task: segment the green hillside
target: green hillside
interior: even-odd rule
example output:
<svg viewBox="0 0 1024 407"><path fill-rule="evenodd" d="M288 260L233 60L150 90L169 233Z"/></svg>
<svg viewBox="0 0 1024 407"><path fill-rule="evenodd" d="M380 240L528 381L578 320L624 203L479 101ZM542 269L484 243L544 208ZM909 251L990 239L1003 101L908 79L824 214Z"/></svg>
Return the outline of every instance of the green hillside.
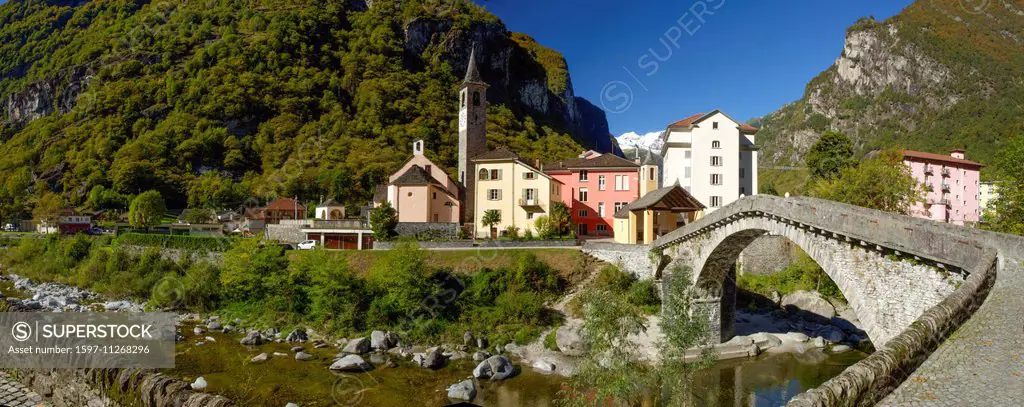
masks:
<svg viewBox="0 0 1024 407"><path fill-rule="evenodd" d="M53 193L73 207L121 207L127 197L149 189L159 189L171 207L234 206L251 197L298 196L307 202L335 196L354 206L366 203L376 185L408 158L412 140L425 138L430 156L451 169L457 158L456 93L471 48L476 47L485 79L491 82L488 136L492 145L507 145L525 157L546 160L570 157L594 142L577 129L596 126L564 112L578 112L575 98L558 98L556 92L572 89L564 61L557 53L507 31L496 17L468 1L418 0L407 1L291 0L285 1L207 0L180 2L150 2L139 0L53 1L31 0L0 4L0 147L6 153L0 156L0 219L27 216L37 201ZM523 85L540 82L548 95L521 96L538 88ZM546 100L547 104L527 105L521 100Z"/></svg>
<svg viewBox="0 0 1024 407"><path fill-rule="evenodd" d="M1024 23L1024 4L1011 2L967 2L955 0L918 0L895 16L881 23L866 17L849 29L845 49L836 64L815 78L808 84L803 98L763 118L763 128L757 137L764 145L764 165L801 165L803 156L821 133L829 129L842 131L850 135L861 154L879 148L898 147L942 153L955 148L967 148L968 157L987 164L1010 137L1024 133ZM984 5L977 10L971 4Z"/></svg>

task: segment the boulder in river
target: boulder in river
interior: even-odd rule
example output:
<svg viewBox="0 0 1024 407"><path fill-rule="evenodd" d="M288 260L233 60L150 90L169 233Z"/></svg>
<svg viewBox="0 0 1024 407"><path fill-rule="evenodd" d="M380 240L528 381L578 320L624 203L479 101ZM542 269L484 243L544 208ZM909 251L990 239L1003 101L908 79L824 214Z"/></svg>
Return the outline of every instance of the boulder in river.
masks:
<svg viewBox="0 0 1024 407"><path fill-rule="evenodd" d="M473 357L474 361L480 362L485 360L491 356L488 352L482 351L478 351L473 354Z"/></svg>
<svg viewBox="0 0 1024 407"><path fill-rule="evenodd" d="M298 329L294 329L286 338L286 342L305 342L308 340L308 336L306 332Z"/></svg>
<svg viewBox="0 0 1024 407"><path fill-rule="evenodd" d="M220 322L216 321L213 321L208 324L207 323L207 328L211 331L219 330L223 330L223 327Z"/></svg>
<svg viewBox="0 0 1024 407"><path fill-rule="evenodd" d="M364 354L369 352L371 347L371 343L367 338L363 337L364 338L359 338L353 339L347 343L345 347L342 350L347 353L354 354Z"/></svg>
<svg viewBox="0 0 1024 407"><path fill-rule="evenodd" d="M372 369L372 365L364 360L361 356L353 354L349 354L337 360L330 366L329 370L356 372L364 372Z"/></svg>
<svg viewBox="0 0 1024 407"><path fill-rule="evenodd" d="M514 366L508 358L500 355L495 355L482 362L472 371L475 378L494 381L503 380L514 375Z"/></svg>
<svg viewBox="0 0 1024 407"><path fill-rule="evenodd" d="M546 372L551 372L555 371L556 367L554 364L546 360L538 360L533 362L532 366L536 369Z"/></svg>
<svg viewBox="0 0 1024 407"><path fill-rule="evenodd" d="M439 347L433 347L428 349L423 353L418 353L414 355L413 361L419 366L430 369L438 369L444 366L445 358Z"/></svg>
<svg viewBox="0 0 1024 407"><path fill-rule="evenodd" d="M569 356L581 356L588 352L590 347L580 334L579 330L580 328L578 324L569 324L559 327L556 333L556 343L560 351Z"/></svg>
<svg viewBox="0 0 1024 407"><path fill-rule="evenodd" d="M398 338L395 333L378 330L371 332L370 341L371 348L375 350L388 350L398 345Z"/></svg>
<svg viewBox="0 0 1024 407"><path fill-rule="evenodd" d="M805 319L816 322L823 323L829 323L836 314L834 306L816 292L806 291L797 291L786 295L782 298L781 305L788 311L797 313Z"/></svg>
<svg viewBox="0 0 1024 407"><path fill-rule="evenodd" d="M300 351L295 354L295 359L299 361L306 361L314 359L314 356L305 352Z"/></svg>
<svg viewBox="0 0 1024 407"><path fill-rule="evenodd" d="M206 389L208 385L206 380L201 376L200 376L191 384L191 388L194 390L202 390Z"/></svg>
<svg viewBox="0 0 1024 407"><path fill-rule="evenodd" d="M262 335L257 331L250 331L245 337L240 340L240 344L246 346L257 346L263 344L264 342Z"/></svg>
<svg viewBox="0 0 1024 407"><path fill-rule="evenodd" d="M476 341L474 336L471 331L466 331L463 336L463 344L468 347L471 347L475 345Z"/></svg>
<svg viewBox="0 0 1024 407"><path fill-rule="evenodd" d="M268 360L270 356L266 353L262 353L249 360L253 363L260 363L264 362Z"/></svg>
<svg viewBox="0 0 1024 407"><path fill-rule="evenodd" d="M448 398L454 400L472 401L476 395L476 387L473 380L468 379L452 385L447 389L448 393Z"/></svg>

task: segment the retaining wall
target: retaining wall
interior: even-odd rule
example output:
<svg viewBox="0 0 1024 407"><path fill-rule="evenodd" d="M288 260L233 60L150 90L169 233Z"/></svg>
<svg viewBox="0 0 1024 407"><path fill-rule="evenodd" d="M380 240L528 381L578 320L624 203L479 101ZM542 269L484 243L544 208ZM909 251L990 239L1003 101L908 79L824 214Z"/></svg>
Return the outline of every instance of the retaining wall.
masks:
<svg viewBox="0 0 1024 407"><path fill-rule="evenodd" d="M656 265L651 262L650 246L644 245L633 245L613 243L596 243L588 242L583 245L582 250L586 253L605 262L616 265L622 270L632 274L639 279L656 279Z"/></svg>

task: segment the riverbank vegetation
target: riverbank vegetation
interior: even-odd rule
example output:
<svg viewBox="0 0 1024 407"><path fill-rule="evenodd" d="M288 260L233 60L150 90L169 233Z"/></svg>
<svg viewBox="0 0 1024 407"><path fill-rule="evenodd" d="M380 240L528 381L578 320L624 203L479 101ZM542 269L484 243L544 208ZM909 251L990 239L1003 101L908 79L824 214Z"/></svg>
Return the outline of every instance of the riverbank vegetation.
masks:
<svg viewBox="0 0 1024 407"><path fill-rule="evenodd" d="M781 272L761 275L747 273L738 275L737 286L744 290L762 295L769 299L774 291L783 296L798 291L817 291L824 297L844 303L846 302L839 288L835 283L812 258L802 250L797 249L794 261Z"/></svg>
<svg viewBox="0 0 1024 407"><path fill-rule="evenodd" d="M132 250L111 243L110 239L81 236L23 240L0 255L5 271L43 281L54 281L79 286L113 298L130 298L148 303L153 309L173 309L214 313L228 319L241 318L251 325L284 328L302 326L337 337L349 337L377 329L401 332L405 341L459 343L465 330L489 339L493 343L526 343L538 338L543 329L560 323L560 315L545 308L545 304L564 293L569 281L563 274L526 250L513 253L504 264L481 260L472 272L461 272L448 265L431 261L434 254L409 243L379 254L366 271L353 269L345 256L320 250L286 253L281 246L254 240L240 240L224 253L220 263L191 260L203 257L183 256L177 261L166 258L158 249ZM440 256L450 260L455 256L448 254Z"/></svg>

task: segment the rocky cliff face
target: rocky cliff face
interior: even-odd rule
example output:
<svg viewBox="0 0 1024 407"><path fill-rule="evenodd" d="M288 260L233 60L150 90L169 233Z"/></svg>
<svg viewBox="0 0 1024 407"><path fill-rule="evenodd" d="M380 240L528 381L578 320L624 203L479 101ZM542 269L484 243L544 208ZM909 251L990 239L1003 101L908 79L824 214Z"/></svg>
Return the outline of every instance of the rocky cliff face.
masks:
<svg viewBox="0 0 1024 407"><path fill-rule="evenodd" d="M825 130L842 131L851 137L861 152L879 148L902 147L939 152L966 147L976 158L990 156L1002 134L1020 126L999 118L1005 114L996 100L1019 97L1020 82L1015 83L1006 70L1024 73L1008 62L1021 59L1024 51L1017 40L1024 32L1019 14L1024 12L1019 6L1005 1L992 1L979 13L954 0L929 0L915 2L900 14L884 22L864 18L849 29L842 52L833 65L808 84L803 98L763 118L762 132L757 136L764 147L762 163L783 165L801 164L805 153ZM1001 44L997 49L988 49L992 44Z"/></svg>

